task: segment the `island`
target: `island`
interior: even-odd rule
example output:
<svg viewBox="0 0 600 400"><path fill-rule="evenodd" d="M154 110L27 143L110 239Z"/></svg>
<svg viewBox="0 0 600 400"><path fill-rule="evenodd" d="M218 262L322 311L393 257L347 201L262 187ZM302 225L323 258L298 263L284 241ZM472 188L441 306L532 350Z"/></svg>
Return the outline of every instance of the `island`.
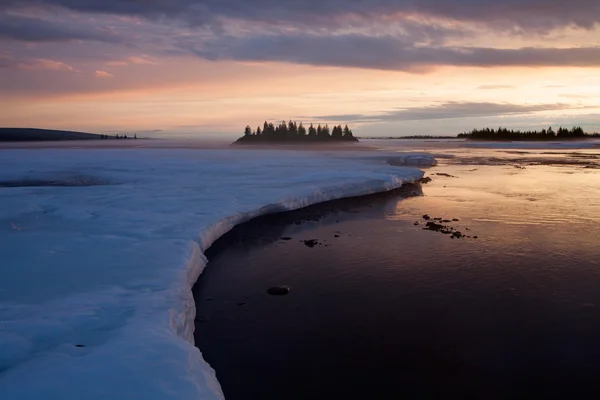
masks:
<svg viewBox="0 0 600 400"><path fill-rule="evenodd" d="M118 139L137 139L137 135L135 133L133 137L129 137L126 135L118 135L97 134L74 131L58 130L31 128L11 128L5 127L0 129L0 142L21 142L44 141L59 141L82 140L95 140Z"/></svg>
<svg viewBox="0 0 600 400"><path fill-rule="evenodd" d="M486 141L539 141L562 140L580 140L592 138L600 138L600 133L587 133L580 127L574 127L570 129L560 127L556 132L551 127L537 131L529 131L511 130L501 127L496 130L488 128L482 129L475 129L467 133L460 133L457 138Z"/></svg>
<svg viewBox="0 0 600 400"><path fill-rule="evenodd" d="M357 138L353 136L353 131L346 125L343 129L341 125L335 126L330 130L328 125L321 126L320 124L315 127L312 123L307 129L302 122L298 123L290 120L287 124L284 120L276 126L272 123L264 122L263 127L258 127L254 131L249 125L245 127L244 135L234 142L235 144L274 143L286 142L299 143L343 142L358 142Z"/></svg>

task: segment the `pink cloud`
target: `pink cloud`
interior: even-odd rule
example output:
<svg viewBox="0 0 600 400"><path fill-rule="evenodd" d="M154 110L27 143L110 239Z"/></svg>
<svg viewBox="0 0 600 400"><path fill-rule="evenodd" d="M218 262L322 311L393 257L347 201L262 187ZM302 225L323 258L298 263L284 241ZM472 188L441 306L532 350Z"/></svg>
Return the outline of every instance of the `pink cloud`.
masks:
<svg viewBox="0 0 600 400"><path fill-rule="evenodd" d="M127 66L129 64L125 61L120 61L116 60L114 61L110 61L105 63L106 66L117 67Z"/></svg>
<svg viewBox="0 0 600 400"><path fill-rule="evenodd" d="M124 67L132 64L139 65L157 65L158 63L154 61L147 56L143 55L144 56L133 56L120 60L114 60L106 62L104 65L112 67Z"/></svg>
<svg viewBox="0 0 600 400"><path fill-rule="evenodd" d="M131 63L136 64L154 65L158 64L156 62L144 56L133 56L128 59Z"/></svg>
<svg viewBox="0 0 600 400"><path fill-rule="evenodd" d="M112 78L115 76L105 71L101 70L97 70L96 72L95 70L95 76L99 78Z"/></svg>
<svg viewBox="0 0 600 400"><path fill-rule="evenodd" d="M70 65L63 62L47 59L36 59L28 61L18 64L19 68L27 70L50 70L61 71L80 72Z"/></svg>

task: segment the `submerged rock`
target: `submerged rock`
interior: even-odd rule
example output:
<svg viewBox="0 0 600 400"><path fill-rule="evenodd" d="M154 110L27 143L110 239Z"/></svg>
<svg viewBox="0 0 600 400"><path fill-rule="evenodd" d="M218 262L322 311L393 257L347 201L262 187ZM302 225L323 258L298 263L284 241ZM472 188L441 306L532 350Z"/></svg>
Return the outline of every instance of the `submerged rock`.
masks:
<svg viewBox="0 0 600 400"><path fill-rule="evenodd" d="M287 241L292 240L292 239L293 238L289 237L285 236L287 237L281 237L281 240Z"/></svg>
<svg viewBox="0 0 600 400"><path fill-rule="evenodd" d="M429 215L425 214L422 218L426 220L432 219L431 218Z"/></svg>
<svg viewBox="0 0 600 400"><path fill-rule="evenodd" d="M268 289L267 292L272 295L284 295L288 294L291 290L292 289L288 286L276 286L278 287L273 287Z"/></svg>
<svg viewBox="0 0 600 400"><path fill-rule="evenodd" d="M424 177L420 179L419 182L423 184L426 184L432 181L433 180L429 177Z"/></svg>

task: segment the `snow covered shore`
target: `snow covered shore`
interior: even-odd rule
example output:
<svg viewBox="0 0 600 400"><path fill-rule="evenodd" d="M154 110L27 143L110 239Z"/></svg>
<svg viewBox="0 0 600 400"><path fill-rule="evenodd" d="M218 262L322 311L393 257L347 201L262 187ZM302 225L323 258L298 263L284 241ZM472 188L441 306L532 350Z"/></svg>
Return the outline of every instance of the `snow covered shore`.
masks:
<svg viewBox="0 0 600 400"><path fill-rule="evenodd" d="M141 150L2 150L0 160L0 399L173 399L218 399L223 397L215 375L193 343L195 307L190 289L207 263L203 251L235 225L261 214L295 209L323 201L390 190L423 177L423 172L411 165L433 165L436 161L428 155L336 152L145 149Z"/></svg>

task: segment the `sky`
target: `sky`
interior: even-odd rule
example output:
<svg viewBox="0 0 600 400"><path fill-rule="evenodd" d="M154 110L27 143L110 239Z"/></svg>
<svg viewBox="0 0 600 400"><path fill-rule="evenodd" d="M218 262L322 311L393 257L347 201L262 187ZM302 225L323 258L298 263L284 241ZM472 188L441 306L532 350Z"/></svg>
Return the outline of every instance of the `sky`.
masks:
<svg viewBox="0 0 600 400"><path fill-rule="evenodd" d="M0 0L0 126L55 128L103 133L133 132L160 137L240 136L246 125L257 126L266 121L294 120L306 123L348 124L358 136L452 135L475 128L503 126L520 129L581 125L587 131L600 131L600 0L133 0Z"/></svg>

